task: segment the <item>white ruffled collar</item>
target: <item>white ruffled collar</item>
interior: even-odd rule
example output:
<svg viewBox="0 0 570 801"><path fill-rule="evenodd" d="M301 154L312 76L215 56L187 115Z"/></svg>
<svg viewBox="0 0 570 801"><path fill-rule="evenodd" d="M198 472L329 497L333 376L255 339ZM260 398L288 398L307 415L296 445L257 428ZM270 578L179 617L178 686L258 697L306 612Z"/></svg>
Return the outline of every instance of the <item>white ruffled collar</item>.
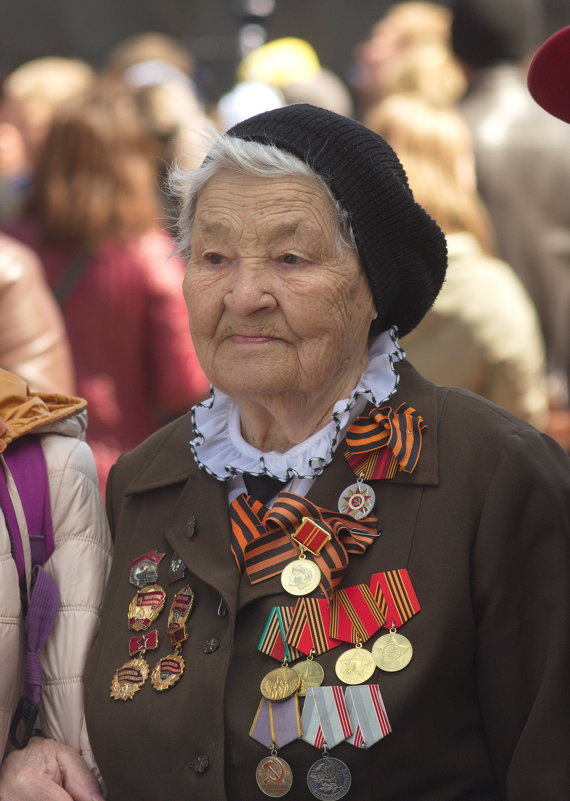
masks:
<svg viewBox="0 0 570 801"><path fill-rule="evenodd" d="M336 446L353 420L369 401L378 407L396 391L398 378L393 365L405 357L397 342L395 329L377 335L370 346L368 363L358 383L349 398L340 400L334 405L330 422L306 440L285 452L263 452L248 444L241 435L239 406L229 397L212 386L210 398L192 407L192 420L195 437L189 444L197 465L215 478L225 481L241 474L268 475L283 481L293 478L314 478L322 473L333 457Z"/></svg>

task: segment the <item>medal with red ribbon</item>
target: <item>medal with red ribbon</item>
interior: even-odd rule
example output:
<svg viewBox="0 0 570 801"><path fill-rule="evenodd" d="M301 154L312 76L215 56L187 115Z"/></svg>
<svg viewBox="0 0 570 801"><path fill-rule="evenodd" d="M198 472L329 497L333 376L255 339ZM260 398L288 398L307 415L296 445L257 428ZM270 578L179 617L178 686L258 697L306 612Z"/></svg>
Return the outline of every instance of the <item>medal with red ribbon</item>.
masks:
<svg viewBox="0 0 570 801"><path fill-rule="evenodd" d="M321 571L318 583L325 597L330 597L340 582L350 556L363 554L378 535L376 518L370 517L358 522L350 516L320 508L302 496L283 491L279 493L270 510L249 495L241 494L230 504L230 516L232 532L231 547L238 569L246 572L251 583L255 584L288 570L295 573L288 582L289 591L297 595L306 594L311 581L309 574L315 572L313 565ZM293 562L305 561L310 565L296 565L296 572L286 566ZM302 548L301 556L310 549L315 559L301 559L299 552Z"/></svg>
<svg viewBox="0 0 570 801"><path fill-rule="evenodd" d="M415 468L420 456L422 444L422 433L427 427L422 418L408 403L401 403L395 411L390 405L372 409L368 415L358 417L348 428L346 438L346 458L356 476L363 476L364 480L391 479L400 470L411 473Z"/></svg>
<svg viewBox="0 0 570 801"><path fill-rule="evenodd" d="M390 631L377 639L372 648L372 652L376 665L382 670L390 672L398 671L406 667L412 659L413 653L413 646L407 638L396 631L422 609L419 602L407 570L400 569L375 574L371 577L370 589L385 617L385 625Z"/></svg>
<svg viewBox="0 0 570 801"><path fill-rule="evenodd" d="M333 638L352 643L355 647L341 654L336 662L335 671L338 677L347 684L360 684L368 680L377 668L372 654L362 646L384 624L385 618L368 586L363 583L337 591L331 600L330 611L330 634Z"/></svg>

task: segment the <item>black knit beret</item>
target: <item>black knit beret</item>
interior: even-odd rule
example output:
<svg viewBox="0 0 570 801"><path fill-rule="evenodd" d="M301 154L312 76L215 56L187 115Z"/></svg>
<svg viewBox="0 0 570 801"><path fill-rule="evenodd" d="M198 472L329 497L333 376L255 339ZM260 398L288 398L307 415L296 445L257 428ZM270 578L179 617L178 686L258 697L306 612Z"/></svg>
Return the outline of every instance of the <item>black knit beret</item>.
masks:
<svg viewBox="0 0 570 801"><path fill-rule="evenodd" d="M397 325L400 337L406 335L417 325L432 305L443 283L447 263L445 238L440 228L420 205L415 202L403 168L394 151L383 138L353 120L330 111L305 104L287 106L259 114L239 123L226 133L232 137L267 144L272 144L304 161L326 182L335 198L348 214L361 261L369 280L378 316L370 329L373 334Z"/></svg>

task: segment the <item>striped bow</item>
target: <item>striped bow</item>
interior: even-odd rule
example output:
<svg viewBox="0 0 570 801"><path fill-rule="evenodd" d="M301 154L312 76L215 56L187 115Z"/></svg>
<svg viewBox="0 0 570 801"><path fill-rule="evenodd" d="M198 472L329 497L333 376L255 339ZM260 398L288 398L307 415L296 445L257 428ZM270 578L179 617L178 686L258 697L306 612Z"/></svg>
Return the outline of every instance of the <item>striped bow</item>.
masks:
<svg viewBox="0 0 570 801"><path fill-rule="evenodd" d="M357 521L350 516L319 507L304 497L290 492L280 492L270 510L250 495L241 494L230 504L231 540L231 549L240 573L245 570L251 583L255 584L279 574L287 563L299 556L299 549L292 537L301 524L304 517L313 520L330 534L330 539L313 558L321 570L322 578L320 586L325 596L330 597L338 585L351 555L362 555L378 535L376 527L377 518L371 516L362 521Z"/></svg>
<svg viewBox="0 0 570 801"><path fill-rule="evenodd" d="M427 426L420 415L408 403L402 403L395 411L388 405L378 408L373 408L368 416L360 416L348 429L346 439L346 457L356 476L363 474L364 480L386 478L393 478L398 469L411 473L416 467L422 447L422 432Z"/></svg>

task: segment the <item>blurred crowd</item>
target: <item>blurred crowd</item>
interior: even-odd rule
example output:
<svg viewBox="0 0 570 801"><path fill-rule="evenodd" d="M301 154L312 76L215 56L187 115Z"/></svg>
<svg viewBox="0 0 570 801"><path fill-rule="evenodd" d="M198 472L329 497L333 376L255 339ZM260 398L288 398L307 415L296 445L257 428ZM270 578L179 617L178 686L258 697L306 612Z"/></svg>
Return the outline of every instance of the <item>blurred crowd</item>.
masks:
<svg viewBox="0 0 570 801"><path fill-rule="evenodd" d="M185 264L174 253L176 207L167 188L170 170L200 163L207 129L225 130L253 114L293 103L311 103L353 118L385 137L401 157L414 195L446 232L450 263L445 287L422 324L401 342L410 360L428 379L473 390L548 432L570 452L570 127L546 113L531 98L525 85L528 62L546 34L541 0L457 0L449 7L433 2L406 0L390 5L362 43L354 43L352 67L343 77L324 66L311 42L291 36L261 44L240 56L233 87L214 102L204 100L194 79L198 64L183 42L157 32L144 32L117 45L99 70L80 60L56 56L31 60L2 78L0 107L0 366L19 374L37 391L78 394L88 400L88 439L95 456L102 488L112 462L162 424L207 395L209 387L192 349L180 287Z"/></svg>

